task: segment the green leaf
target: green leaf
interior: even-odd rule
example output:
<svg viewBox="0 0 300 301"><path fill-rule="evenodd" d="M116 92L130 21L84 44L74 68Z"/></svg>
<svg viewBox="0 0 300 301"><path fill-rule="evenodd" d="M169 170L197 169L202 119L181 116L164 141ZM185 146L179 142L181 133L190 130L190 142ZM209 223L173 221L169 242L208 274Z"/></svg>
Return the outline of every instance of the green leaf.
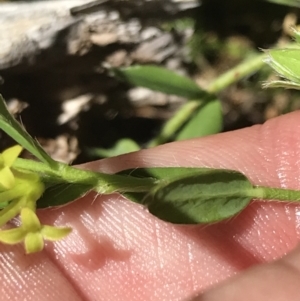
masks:
<svg viewBox="0 0 300 301"><path fill-rule="evenodd" d="M140 168L125 170L118 173L120 175L126 175L139 178L150 178L154 179L159 182L168 183L177 179L182 178L193 175L210 170L210 168L205 168L183 167L154 167L150 168ZM134 202L142 204L144 199L148 194L148 192L126 192L124 195L129 199Z"/></svg>
<svg viewBox="0 0 300 301"><path fill-rule="evenodd" d="M111 157L132 152L137 151L140 149L139 145L134 141L128 138L124 138L117 141L117 142L113 147L109 149L99 148L95 148L88 150L88 154L92 156L103 157Z"/></svg>
<svg viewBox="0 0 300 301"><path fill-rule="evenodd" d="M290 30L292 31L292 34L297 46L299 45L300 41L300 33L298 29L294 27L293 26ZM299 1L299 8L300 6L300 0Z"/></svg>
<svg viewBox="0 0 300 301"><path fill-rule="evenodd" d="M141 86L150 89L162 92L168 94L172 94L184 97L190 99L198 99L202 97L208 93L203 90L193 81L186 77L177 74L167 69L149 65L140 66L136 64L136 66L124 68L117 69L113 69L113 73L119 78L128 82L136 86Z"/></svg>
<svg viewBox="0 0 300 301"><path fill-rule="evenodd" d="M222 130L223 124L223 117L221 103L217 98L213 100L208 102L204 104L198 108L194 115L177 135L175 140L181 140L193 138L197 137L201 137L218 133Z"/></svg>
<svg viewBox="0 0 300 301"><path fill-rule="evenodd" d="M7 108L4 99L0 94L0 129L1 129L12 138L19 144L26 149L36 157L40 160L53 168L58 168L57 162L50 157L44 150L37 141L32 138L22 127L9 112Z"/></svg>
<svg viewBox="0 0 300 301"><path fill-rule="evenodd" d="M0 210L3 209L8 206L10 202L8 201L6 202L1 202L0 205Z"/></svg>
<svg viewBox="0 0 300 301"><path fill-rule="evenodd" d="M44 208L61 206L73 201L83 196L87 193L93 189L93 185L74 183L76 184L65 183L56 184L48 187L42 196L37 203L37 208Z"/></svg>
<svg viewBox="0 0 300 301"><path fill-rule="evenodd" d="M300 7L300 0L266 0L269 2L275 3L277 4L289 6L296 7Z"/></svg>
<svg viewBox="0 0 300 301"><path fill-rule="evenodd" d="M152 190L142 202L147 205L150 212L157 217L165 221L182 224L214 223L234 216L246 207L252 199L251 194L254 188L247 178L242 174L235 171L210 169L208 170L203 170L194 175L172 181L169 183L160 185Z"/></svg>
<svg viewBox="0 0 300 301"><path fill-rule="evenodd" d="M300 49L275 49L271 50L267 50L266 52L268 56L265 62L269 64L275 71L279 73L279 75L295 84L300 85Z"/></svg>
<svg viewBox="0 0 300 301"><path fill-rule="evenodd" d="M118 173L120 175L129 175L133 177L142 178L148 177L153 178L159 180L164 180L165 182L169 182L180 177L184 177L189 176L203 172L211 170L211 168L207 168L201 167L202 168L190 167L152 167L148 168L139 168L124 170Z"/></svg>

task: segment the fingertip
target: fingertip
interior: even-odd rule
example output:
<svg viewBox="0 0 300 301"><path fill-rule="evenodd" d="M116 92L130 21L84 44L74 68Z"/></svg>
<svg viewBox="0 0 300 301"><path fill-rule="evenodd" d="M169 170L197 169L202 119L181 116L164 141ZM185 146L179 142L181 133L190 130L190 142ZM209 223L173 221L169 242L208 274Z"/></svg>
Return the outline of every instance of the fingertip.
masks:
<svg viewBox="0 0 300 301"><path fill-rule="evenodd" d="M259 301L275 301L296 300L300 300L300 292L299 288L300 274L300 247L298 246L288 255L277 261L270 263L252 267L245 272L226 281L222 284L211 289L186 301L238 301L243 300L248 301L252 300Z"/></svg>

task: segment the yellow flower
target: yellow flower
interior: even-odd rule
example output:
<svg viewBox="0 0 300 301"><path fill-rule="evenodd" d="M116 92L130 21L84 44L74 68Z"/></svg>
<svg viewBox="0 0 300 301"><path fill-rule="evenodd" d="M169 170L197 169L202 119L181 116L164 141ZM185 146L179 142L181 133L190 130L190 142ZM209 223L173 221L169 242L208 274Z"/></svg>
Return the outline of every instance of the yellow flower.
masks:
<svg viewBox="0 0 300 301"><path fill-rule="evenodd" d="M22 150L22 146L17 145L4 150L0 155L0 187L5 188L3 189L8 189L12 188L15 184L15 178L11 168L14 162L20 154Z"/></svg>
<svg viewBox="0 0 300 301"><path fill-rule="evenodd" d="M39 174L33 172L12 168L12 166L22 150L21 146L17 145L6 150L0 153L0 227L4 225L16 216L20 216L21 226L17 228L6 230L0 230L0 242L8 244L16 244L23 241L25 246L26 253L32 253L40 251L44 248L44 240L54 241L63 238L71 232L71 228L61 228L45 225L41 225L40 221L35 213L37 200L41 197L45 190L45 186Z"/></svg>
<svg viewBox="0 0 300 301"><path fill-rule="evenodd" d="M28 208L23 208L21 211L20 217L22 224L19 228L12 229L0 231L0 241L7 244L16 244L24 241L25 249L27 254L36 252L41 251L44 247L44 240L55 241L65 237L70 233L72 229L67 227L60 228L46 225L41 225L39 220L34 211Z"/></svg>
<svg viewBox="0 0 300 301"><path fill-rule="evenodd" d="M14 171L15 177L15 184L13 188L2 191L0 189L0 204L2 204L4 208L0 212L0 226L2 226L20 213L22 208L28 207L35 211L36 205L36 201L40 198L44 191L45 187L40 178L39 175L33 173L25 172Z"/></svg>

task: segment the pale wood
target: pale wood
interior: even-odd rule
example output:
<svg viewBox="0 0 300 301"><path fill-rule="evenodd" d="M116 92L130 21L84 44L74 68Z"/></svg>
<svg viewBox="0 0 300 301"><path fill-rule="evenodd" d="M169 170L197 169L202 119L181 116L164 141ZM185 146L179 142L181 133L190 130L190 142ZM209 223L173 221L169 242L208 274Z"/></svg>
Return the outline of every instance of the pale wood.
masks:
<svg viewBox="0 0 300 301"><path fill-rule="evenodd" d="M57 44L65 43L65 49L53 49L54 51L58 51L57 55L71 54L72 55L86 52L93 43L103 46L116 42L141 43L144 38L140 36L143 20L136 19L121 20L123 1L117 0L101 1L99 2L108 2L103 7L99 6L93 14L79 14L72 16L70 10L82 5L91 2L86 0L56 0L50 1L7 3L0 4L0 70L6 69L14 66L21 65L34 64L36 57L42 52L54 48L58 48ZM195 7L198 5L196 0L192 0L170 1L166 0L158 1L156 0L152 2L160 2L164 5L159 6L155 6L157 15L162 12L158 11L159 7L167 14L174 15L179 11L188 8ZM148 12L151 13L148 7L151 2L147 2L146 10L139 4L135 14ZM168 2L173 3L173 8L168 11ZM124 2L136 3L136 0L129 0ZM91 28L94 34L90 34ZM143 0L138 0L140 4ZM100 1L93 1L96 3ZM177 12L174 9L177 8Z"/></svg>
<svg viewBox="0 0 300 301"><path fill-rule="evenodd" d="M0 92L7 99L19 99L30 104L29 108L38 112L45 118L44 122L53 123L52 119L57 117L55 112L60 103L84 98L89 100L82 110L94 102L103 103L107 100L120 103L122 110L127 100L137 109L134 114L143 117L167 118L170 113L169 109L166 113L151 109L143 110L144 106L164 106L171 103L177 105L184 100L177 97L139 88L129 89L108 74L107 67L121 67L136 64L156 64L168 67L184 74L186 71L184 62L187 58L186 43L192 33L191 29L175 32L164 31L157 26L159 21L174 20L184 14L193 13L193 9L199 6L198 0L110 0L92 1L98 5L102 1L105 5L97 6L88 11L77 10L79 6L91 2L86 0L55 0L51 1L27 2L9 2L0 4ZM67 119L58 117L58 122Z"/></svg>

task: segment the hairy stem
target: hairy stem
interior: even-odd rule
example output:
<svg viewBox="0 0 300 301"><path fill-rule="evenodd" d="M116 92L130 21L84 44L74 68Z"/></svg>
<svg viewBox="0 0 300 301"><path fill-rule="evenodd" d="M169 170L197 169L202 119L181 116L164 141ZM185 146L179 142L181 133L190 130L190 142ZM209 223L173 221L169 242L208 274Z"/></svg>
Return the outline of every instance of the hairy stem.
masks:
<svg viewBox="0 0 300 301"><path fill-rule="evenodd" d="M192 100L184 104L176 114L176 115L166 122L161 131L153 140L149 142L148 147L153 147L164 143L170 139L176 132L178 130L182 127L182 126L187 120L190 115L201 105L201 101L196 100Z"/></svg>
<svg viewBox="0 0 300 301"><path fill-rule="evenodd" d="M265 63L264 64L263 58L267 55L259 53L261 54L257 54L251 58L241 63L235 67L224 73L211 83L207 89L207 92L212 93L217 93L219 92L230 85L237 82L246 76L255 72L261 68Z"/></svg>
<svg viewBox="0 0 300 301"><path fill-rule="evenodd" d="M257 187L254 187L252 192L251 195L253 198L269 200L285 201L294 202L299 202L300 200L300 190L293 190L280 188L276 188L260 186L255 186Z"/></svg>
<svg viewBox="0 0 300 301"><path fill-rule="evenodd" d="M224 89L230 85L242 79L242 78L259 70L264 64L263 58L265 57L265 54L257 54L250 59L243 62L234 68L226 72L210 84L206 91L212 94L217 93ZM148 147L153 147L159 145L168 141L190 118L191 114L199 108L199 106L203 105L211 99L190 100L181 107L174 116L167 121L162 128L160 132L153 140L149 142Z"/></svg>
<svg viewBox="0 0 300 301"><path fill-rule="evenodd" d="M141 192L148 191L156 184L157 180L150 178L138 178L125 175L107 174L80 169L67 165L63 163L59 163L59 169L55 170L43 163L37 162L35 161L18 158L13 165L14 168L38 173L47 181L60 183L64 182L85 184L92 185L97 192L103 194L108 194L114 192Z"/></svg>

